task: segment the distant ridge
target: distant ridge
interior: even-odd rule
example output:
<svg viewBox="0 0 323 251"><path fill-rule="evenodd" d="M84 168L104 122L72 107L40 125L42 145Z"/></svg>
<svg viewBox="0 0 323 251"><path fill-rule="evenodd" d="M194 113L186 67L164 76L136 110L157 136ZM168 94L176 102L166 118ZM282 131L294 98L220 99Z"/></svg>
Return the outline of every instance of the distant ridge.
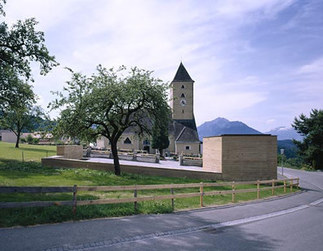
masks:
<svg viewBox="0 0 323 251"><path fill-rule="evenodd" d="M238 121L230 121L224 118L219 117L211 121L206 122L201 125L197 128L199 136L199 138L202 142L204 136L205 137L214 136L218 136L224 134L262 134L262 133L248 126L242 122Z"/></svg>
<svg viewBox="0 0 323 251"><path fill-rule="evenodd" d="M299 140L299 141L303 139L303 136L298 133L297 132L296 130L291 127L287 128L289 127L280 126L267 132L266 133L274 135L277 135L277 139L279 140L283 140L294 139Z"/></svg>

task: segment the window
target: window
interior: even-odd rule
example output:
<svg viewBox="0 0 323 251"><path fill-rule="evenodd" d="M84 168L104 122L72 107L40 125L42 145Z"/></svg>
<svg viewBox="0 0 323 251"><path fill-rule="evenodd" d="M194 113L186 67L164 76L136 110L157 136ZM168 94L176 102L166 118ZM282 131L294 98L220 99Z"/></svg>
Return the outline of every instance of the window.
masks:
<svg viewBox="0 0 323 251"><path fill-rule="evenodd" d="M185 148L186 150L190 150L191 149L190 146L186 146Z"/></svg>
<svg viewBox="0 0 323 251"><path fill-rule="evenodd" d="M124 144L132 144L131 140L127 137L124 141Z"/></svg>
<svg viewBox="0 0 323 251"><path fill-rule="evenodd" d="M143 141L143 145L150 145L150 143L148 139L146 139Z"/></svg>
<svg viewBox="0 0 323 251"><path fill-rule="evenodd" d="M183 85L180 87L183 89L186 87Z"/></svg>
<svg viewBox="0 0 323 251"><path fill-rule="evenodd" d="M182 110L182 113L184 113L184 110Z"/></svg>
<svg viewBox="0 0 323 251"><path fill-rule="evenodd" d="M181 95L181 98L185 98L185 94L183 92Z"/></svg>

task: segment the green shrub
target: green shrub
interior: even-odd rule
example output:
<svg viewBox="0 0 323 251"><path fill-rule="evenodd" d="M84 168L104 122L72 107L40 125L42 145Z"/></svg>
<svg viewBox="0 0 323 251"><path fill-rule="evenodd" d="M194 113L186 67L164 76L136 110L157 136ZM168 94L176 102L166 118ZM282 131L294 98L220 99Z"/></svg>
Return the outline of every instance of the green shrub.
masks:
<svg viewBox="0 0 323 251"><path fill-rule="evenodd" d="M39 143L39 139L37 138L33 138L32 143L34 144L38 144Z"/></svg>
<svg viewBox="0 0 323 251"><path fill-rule="evenodd" d="M29 134L26 139L26 140L28 144L32 144L33 142L33 137Z"/></svg>

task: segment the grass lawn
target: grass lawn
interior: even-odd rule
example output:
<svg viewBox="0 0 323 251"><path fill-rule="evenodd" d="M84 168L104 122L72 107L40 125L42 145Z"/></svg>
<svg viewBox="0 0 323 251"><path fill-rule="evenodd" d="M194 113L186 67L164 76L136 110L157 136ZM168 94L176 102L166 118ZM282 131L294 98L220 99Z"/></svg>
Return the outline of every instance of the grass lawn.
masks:
<svg viewBox="0 0 323 251"><path fill-rule="evenodd" d="M0 186L72 186L75 184L79 186L98 186L160 184L183 183L198 183L202 180L182 178L173 178L127 174L116 176L112 173L103 171L84 169L46 168L41 166L40 161L42 157L50 156L56 154L56 147L52 146L21 145L20 149L15 149L13 144L0 142ZM73 215L71 207L64 206L56 207L56 206L40 208L24 208L0 209L0 227L5 227L17 225L27 225L85 219L104 217L130 215L140 213L167 213L172 212L171 200L165 200L163 201L150 201L138 203L138 208L135 212L133 203L102 205L78 206L76 216ZM72 200L72 193L38 194L28 194L16 193L14 194L0 194L0 202L7 202L14 201L18 202L27 201L39 201ZM78 192L78 200L98 199L107 198L122 198L133 197L133 191L125 192ZM204 206L211 206L231 203L231 194L226 195L204 196ZM175 199L175 210L199 208L199 197L193 198ZM160 190L138 191L138 197L142 196L153 195L170 194L169 189ZM236 202L238 202L256 199L256 193L236 194ZM174 189L174 193L198 192L199 188L187 188L185 189ZM204 191L232 189L229 187L218 187L216 188L205 188ZM271 197L271 190L261 192L261 198L267 197ZM236 188L255 188L255 185L241 185ZM283 189L275 189L275 195L283 194ZM24 162L22 162L22 152L24 152Z"/></svg>

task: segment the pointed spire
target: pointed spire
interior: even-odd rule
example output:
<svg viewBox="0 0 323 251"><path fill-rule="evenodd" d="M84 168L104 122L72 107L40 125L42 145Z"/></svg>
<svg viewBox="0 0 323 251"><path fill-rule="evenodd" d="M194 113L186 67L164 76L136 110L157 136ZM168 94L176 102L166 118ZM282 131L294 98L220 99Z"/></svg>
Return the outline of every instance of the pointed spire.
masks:
<svg viewBox="0 0 323 251"><path fill-rule="evenodd" d="M192 80L190 76L182 63L183 62L181 62L178 69L172 82L194 82L194 80Z"/></svg>

